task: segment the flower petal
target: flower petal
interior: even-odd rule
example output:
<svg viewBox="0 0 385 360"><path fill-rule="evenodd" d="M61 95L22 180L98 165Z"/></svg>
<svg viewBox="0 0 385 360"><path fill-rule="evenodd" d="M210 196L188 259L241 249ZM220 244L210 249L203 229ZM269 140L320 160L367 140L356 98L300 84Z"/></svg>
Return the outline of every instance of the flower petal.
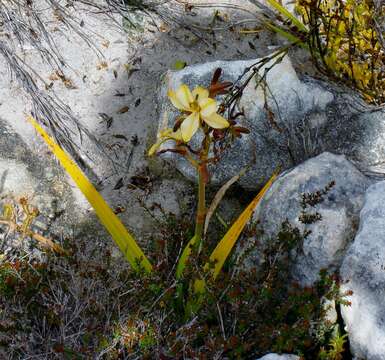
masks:
<svg viewBox="0 0 385 360"><path fill-rule="evenodd" d="M208 98L209 94L209 91L206 89L200 86L196 86L192 93L194 100L197 99L198 99L198 102Z"/></svg>
<svg viewBox="0 0 385 360"><path fill-rule="evenodd" d="M199 102L200 109L200 113L202 117L207 117L216 112L217 110L217 104L215 100L210 98L207 98L197 102Z"/></svg>
<svg viewBox="0 0 385 360"><path fill-rule="evenodd" d="M168 96L171 102L174 106L175 107L180 110L184 111L188 111L188 108L187 108L179 101L177 97L176 92L169 90L168 92Z"/></svg>
<svg viewBox="0 0 385 360"><path fill-rule="evenodd" d="M187 85L183 84L176 90L176 97L178 101L185 109L186 110L190 110L190 102L191 104L194 100L194 99Z"/></svg>
<svg viewBox="0 0 385 360"><path fill-rule="evenodd" d="M221 129L226 128L229 126L229 122L223 117L220 115L216 113L212 113L210 116L204 117L203 118L204 121L211 127L217 129Z"/></svg>
<svg viewBox="0 0 385 360"><path fill-rule="evenodd" d="M180 128L182 136L184 142L188 142L196 132L198 130L199 126L199 114L198 112L194 112L186 118L182 123Z"/></svg>
<svg viewBox="0 0 385 360"><path fill-rule="evenodd" d="M182 141L183 141L182 135L180 129L178 129L175 133L172 129L168 128L163 130L158 133L158 141L154 144L151 147L148 152L148 156L153 156L157 151L161 145L165 142L169 140L173 140L177 142Z"/></svg>

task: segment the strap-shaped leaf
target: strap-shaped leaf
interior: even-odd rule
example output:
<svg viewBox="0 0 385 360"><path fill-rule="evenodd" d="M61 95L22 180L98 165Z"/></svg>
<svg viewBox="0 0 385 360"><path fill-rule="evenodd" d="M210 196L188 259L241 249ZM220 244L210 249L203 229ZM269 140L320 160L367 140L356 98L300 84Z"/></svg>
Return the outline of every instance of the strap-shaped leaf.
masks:
<svg viewBox="0 0 385 360"><path fill-rule="evenodd" d="M210 270L210 263L214 263L211 273L212 278L215 279L218 275L245 226L250 219L256 206L273 183L277 175L273 174L269 180L257 195L237 219L221 240L213 251L209 259L209 263L205 263L204 269L206 272ZM200 293L204 292L205 281L197 279L194 285L194 290L196 293Z"/></svg>
<svg viewBox="0 0 385 360"><path fill-rule="evenodd" d="M179 279L180 279L182 275L186 265L188 259L192 251L192 248L195 244L196 237L194 236L193 236L188 243L184 249L178 262L176 270L176 278Z"/></svg>
<svg viewBox="0 0 385 360"><path fill-rule="evenodd" d="M273 23L265 22L266 27L280 35L284 37L288 40L293 44L299 44L297 45L303 48L308 49L308 47L307 43L306 43L296 36L287 31L284 30L279 27L272 24Z"/></svg>
<svg viewBox="0 0 385 360"><path fill-rule="evenodd" d="M283 6L275 0L267 0L268 3L277 10L280 14L284 16L292 22L296 27L302 31L307 32L308 32L308 30L304 24L300 21L289 11Z"/></svg>
<svg viewBox="0 0 385 360"><path fill-rule="evenodd" d="M210 261L215 263L212 274L214 279L217 277L224 264L232 249L239 237L245 226L250 219L253 213L256 206L262 198L268 189L270 188L276 177L275 173L265 185L258 194L247 207L237 219L222 239L217 245L210 257ZM206 264L205 267L207 270L210 264Z"/></svg>
<svg viewBox="0 0 385 360"><path fill-rule="evenodd" d="M100 194L91 183L76 164L70 158L53 140L37 122L31 115L28 120L42 137L63 167L71 177L92 206L100 221L111 235L113 239L134 269L138 270L141 268L148 272L152 271L152 266L136 242L134 238L130 235L125 227Z"/></svg>

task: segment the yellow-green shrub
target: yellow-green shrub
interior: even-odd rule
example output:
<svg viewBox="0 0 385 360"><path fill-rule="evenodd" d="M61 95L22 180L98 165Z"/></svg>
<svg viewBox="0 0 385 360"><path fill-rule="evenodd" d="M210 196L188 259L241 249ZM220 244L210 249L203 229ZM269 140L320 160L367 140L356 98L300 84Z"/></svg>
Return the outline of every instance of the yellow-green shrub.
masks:
<svg viewBox="0 0 385 360"><path fill-rule="evenodd" d="M377 18L385 15L385 6L376 7L372 0L297 0L296 7L297 13L301 15L304 23L309 29L309 45L312 50L316 61L319 68L337 79L345 82L361 91L369 101L383 103L385 99L385 78L384 74L385 66L385 56L380 34L377 30Z"/></svg>

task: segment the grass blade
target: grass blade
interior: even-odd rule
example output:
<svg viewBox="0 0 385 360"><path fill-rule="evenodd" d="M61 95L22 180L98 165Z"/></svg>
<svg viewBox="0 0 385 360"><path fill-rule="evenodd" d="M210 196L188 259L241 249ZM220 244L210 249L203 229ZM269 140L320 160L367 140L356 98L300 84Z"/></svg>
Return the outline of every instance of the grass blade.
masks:
<svg viewBox="0 0 385 360"><path fill-rule="evenodd" d="M152 266L132 236L128 232L117 216L79 168L61 148L53 140L37 122L31 115L28 120L42 137L61 164L77 185L92 206L96 214L100 220L133 268L137 270L141 268L148 272L152 271Z"/></svg>

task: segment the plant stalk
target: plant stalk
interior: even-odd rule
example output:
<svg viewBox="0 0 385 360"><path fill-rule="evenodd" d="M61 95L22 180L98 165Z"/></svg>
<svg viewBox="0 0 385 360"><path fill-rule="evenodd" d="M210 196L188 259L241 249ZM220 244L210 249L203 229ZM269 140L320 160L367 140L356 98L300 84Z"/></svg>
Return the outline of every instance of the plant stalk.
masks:
<svg viewBox="0 0 385 360"><path fill-rule="evenodd" d="M207 159L210 147L210 138L207 133L203 142L203 148L200 156L200 160L199 164L197 168L198 174L198 205L196 218L195 231L195 245L199 252L201 248L202 237L203 233L207 209L206 208L206 184L208 180Z"/></svg>
<svg viewBox="0 0 385 360"><path fill-rule="evenodd" d="M203 171L200 166L198 169L198 204L196 217L195 232L194 237L195 235L195 244L198 249L201 243L206 213L206 183Z"/></svg>

